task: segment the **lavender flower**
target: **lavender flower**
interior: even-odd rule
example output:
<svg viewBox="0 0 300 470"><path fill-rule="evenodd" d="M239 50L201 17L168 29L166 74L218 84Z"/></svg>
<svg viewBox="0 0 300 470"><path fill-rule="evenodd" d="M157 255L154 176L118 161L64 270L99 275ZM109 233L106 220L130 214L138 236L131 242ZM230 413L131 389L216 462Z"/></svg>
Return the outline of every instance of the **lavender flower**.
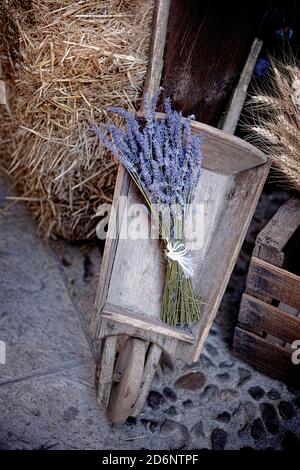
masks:
<svg viewBox="0 0 300 470"><path fill-rule="evenodd" d="M121 116L125 120L126 125L124 130L114 125L105 125L105 131L94 129L102 142L117 158L123 164L145 196L150 209L154 213L156 207L163 207L163 213L155 215L161 220L160 233L166 244L165 254L168 262L164 295L161 316L163 320L172 325L183 324L190 324L199 318L198 303L193 290L191 279L193 267L188 257L184 242L184 226L187 205L192 201L201 173L203 135L192 135L191 128L191 117L183 120L182 113L172 110L170 98L166 98L164 104L166 119L157 119L156 110L158 94L152 100L146 95L144 104L145 112L144 123L128 111L118 108L111 108L111 111Z"/></svg>
<svg viewBox="0 0 300 470"><path fill-rule="evenodd" d="M157 120L155 112L158 98L157 94L152 100L146 95L145 100L145 121L144 125L131 113L121 108L111 108L110 111L119 114L127 123L124 131L114 125L105 125L105 133L97 129L97 134L102 142L131 173L136 175L143 191L153 204L167 203L184 205L190 202L200 177L201 171L201 161L202 157L201 150L203 139L203 135L192 135L190 117L183 121L181 113L172 110L170 98L165 99L164 106L167 116L165 120Z"/></svg>

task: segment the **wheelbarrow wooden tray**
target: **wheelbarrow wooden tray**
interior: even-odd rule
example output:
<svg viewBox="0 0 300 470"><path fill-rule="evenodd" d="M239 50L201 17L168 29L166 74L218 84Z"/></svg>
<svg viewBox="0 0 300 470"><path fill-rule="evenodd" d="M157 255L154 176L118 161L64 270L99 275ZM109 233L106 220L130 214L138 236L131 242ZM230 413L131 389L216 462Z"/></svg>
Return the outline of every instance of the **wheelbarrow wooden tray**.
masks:
<svg viewBox="0 0 300 470"><path fill-rule="evenodd" d="M244 35L238 47L233 37L242 38L237 32L215 40L217 51L221 48L227 51L226 59L216 61L205 48L206 36L203 22L212 21L214 14L212 7L209 19L194 14L200 3L195 0L184 2L177 0L157 0L147 77L143 91L153 97L162 83L178 109L183 109L185 114L195 114L198 119L214 125L218 122L226 133L195 121L192 128L196 132L204 132L206 136L203 149L203 170L195 201L204 203L204 246L195 256L197 270L193 279L195 289L201 297L201 319L192 327L192 334L167 325L160 320L160 307L165 275L165 262L162 244L155 240L127 240L122 236L123 224L116 226L113 219L110 220L102 264L99 285L92 324L92 336L99 353L96 378L99 405L106 408L109 420L113 423L124 422L129 415L136 416L142 411L163 349L173 358L179 358L189 363L198 359L226 287L268 173L269 165L262 153L245 142L229 135L234 133L246 96L247 88L262 44L260 40L253 38L252 49L249 35ZM121 222L125 223L127 206L134 202L143 202L139 192L121 165L118 174L113 204L117 209ZM196 30L190 31L188 43L182 44L182 33L178 34L178 23L181 31L188 30L193 23ZM202 98L211 102L210 112L204 107ZM217 66L207 69L208 62ZM220 90L218 96L214 95L214 90ZM230 54L235 43L235 54ZM147 224L147 213L143 222ZM242 62L244 66L240 75Z"/></svg>
<svg viewBox="0 0 300 470"><path fill-rule="evenodd" d="M200 319L192 328L192 334L166 324L160 320L160 312L164 283L166 262L163 253L163 246L159 240L143 239L126 239L124 229L127 225L127 209L134 203L145 203L134 183L121 166L119 170L113 203L118 213L118 228L113 221L110 222L102 265L98 295L96 305L99 315L96 327L96 338L101 339L108 336L122 334L140 338L157 344L173 356L188 362L197 361L222 297L239 252L267 174L267 165L266 158L259 150L242 140L209 126L195 122L192 125L194 132L203 132L205 136L203 148L203 169L195 198L195 203L203 203L204 211L204 242L201 249L192 252L197 267L193 278L194 288L201 298ZM141 214L142 223L148 224L148 215L146 211ZM159 118L165 117L160 113Z"/></svg>

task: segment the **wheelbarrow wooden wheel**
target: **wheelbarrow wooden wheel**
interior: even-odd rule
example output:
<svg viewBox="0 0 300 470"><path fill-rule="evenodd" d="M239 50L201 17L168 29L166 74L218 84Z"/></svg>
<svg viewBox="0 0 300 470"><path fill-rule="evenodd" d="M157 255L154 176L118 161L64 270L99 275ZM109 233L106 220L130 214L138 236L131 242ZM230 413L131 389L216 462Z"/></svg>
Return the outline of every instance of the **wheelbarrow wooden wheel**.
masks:
<svg viewBox="0 0 300 470"><path fill-rule="evenodd" d="M161 348L153 343L149 343L141 339L130 337L122 337L112 336L104 339L102 347L102 354L98 364L97 373L98 390L97 392L99 404L107 409L107 414L109 421L113 424L118 424L123 422L130 416L136 416L141 412L145 403L161 354Z"/></svg>
<svg viewBox="0 0 300 470"><path fill-rule="evenodd" d="M146 347L146 343L143 340L135 338L128 338L123 347L120 353L117 361L115 367L110 398L107 411L108 418L111 423L116 424L123 422L130 416L138 396L143 379Z"/></svg>

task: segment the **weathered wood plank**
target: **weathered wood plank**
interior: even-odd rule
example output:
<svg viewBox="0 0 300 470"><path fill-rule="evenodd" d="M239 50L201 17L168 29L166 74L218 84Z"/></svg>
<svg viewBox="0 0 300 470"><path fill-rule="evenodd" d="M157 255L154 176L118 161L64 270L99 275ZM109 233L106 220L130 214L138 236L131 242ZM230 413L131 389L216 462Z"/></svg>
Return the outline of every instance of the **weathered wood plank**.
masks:
<svg viewBox="0 0 300 470"><path fill-rule="evenodd" d="M102 340L108 336L117 335L123 335L125 334L134 337L140 338L150 342L154 342L164 350L168 352L171 356L178 357L177 353L182 353L182 345L186 345L190 346L190 343L184 342L166 335L160 334L156 331L153 331L142 328L136 327L129 323L121 323L112 321L108 318L103 318L101 314L101 320L99 324L99 330L97 339L95 340L95 344L101 343ZM184 357L184 360L191 361L191 358L186 354ZM183 357L181 354L181 358Z"/></svg>
<svg viewBox="0 0 300 470"><path fill-rule="evenodd" d="M151 96L154 96L160 86L164 62L163 58L165 47L170 4L170 0L157 0L154 17L152 31L152 37L149 55L150 58L144 88L144 94L146 93ZM143 110L143 99L142 101L141 110Z"/></svg>
<svg viewBox="0 0 300 470"><path fill-rule="evenodd" d="M295 386L300 387L300 365L294 365L292 362L292 352L287 349L280 346L269 343L268 341L251 333L245 331L237 327L235 331L233 346L233 354L243 360L247 361L262 372Z"/></svg>
<svg viewBox="0 0 300 470"><path fill-rule="evenodd" d="M268 333L283 341L290 343L300 338L300 319L293 315L253 297L243 293L238 321L240 327L256 334L264 333Z"/></svg>
<svg viewBox="0 0 300 470"><path fill-rule="evenodd" d="M114 369L116 352L117 336L111 336L104 339L102 345L102 353L99 361L97 365L96 375L97 383L97 399L100 406L106 409L108 405L110 396L112 381Z"/></svg>
<svg viewBox="0 0 300 470"><path fill-rule="evenodd" d="M247 279L246 293L263 300L266 296L283 302L298 309L300 308L300 277L271 264L257 258L252 257Z"/></svg>
<svg viewBox="0 0 300 470"><path fill-rule="evenodd" d="M162 350L157 344L150 344L145 366L144 371L143 380L140 389L139 394L131 413L132 416L136 416L140 414L143 409L148 396L151 385L156 371L158 366L162 351Z"/></svg>
<svg viewBox="0 0 300 470"><path fill-rule="evenodd" d="M247 95L247 91L255 66L258 56L262 47L262 41L256 37L252 45L250 53L248 57L237 86L235 89L229 104L222 127L223 131L230 134L234 134L236 129L245 100Z"/></svg>
<svg viewBox="0 0 300 470"><path fill-rule="evenodd" d="M198 121L217 126L221 116L239 79L240 73L243 68L265 12L268 0L263 0L253 8L253 3L221 2L214 0L172 0L170 10L167 41L164 59L164 68L162 84L166 95L171 97L174 104L178 110L182 110L184 115L194 114Z"/></svg>
<svg viewBox="0 0 300 470"><path fill-rule="evenodd" d="M300 197L293 197L283 204L268 223L262 230L257 237L253 254L256 257L271 263L277 266L282 267L284 260L284 256L283 249L300 225Z"/></svg>
<svg viewBox="0 0 300 470"><path fill-rule="evenodd" d="M194 351L193 362L198 360L211 326L217 312L233 269L255 209L269 171L269 163L249 171L242 172L235 176L231 187L223 201L223 215L217 222L217 228L210 245L201 262L198 266L197 276L195 280L196 289L202 296L207 305L203 312L197 325L193 331L198 340L198 344Z"/></svg>
<svg viewBox="0 0 300 470"><path fill-rule="evenodd" d="M282 267L284 263L285 257L283 251L279 250L276 248L270 245L261 244L260 242L256 240L252 256L254 256L267 262L268 262L273 265L278 267ZM271 298L270 301L272 300Z"/></svg>
<svg viewBox="0 0 300 470"><path fill-rule="evenodd" d="M257 241L261 244L271 246L278 250L282 250L300 225L300 198L294 196L280 207L265 227L261 231L257 237Z"/></svg>
<svg viewBox="0 0 300 470"><path fill-rule="evenodd" d="M99 280L96 295L93 315L92 317L90 330L92 339L96 339L100 319L99 314L106 300L110 278L110 274L113 264L118 241L118 223L117 225L118 217L122 217L122 213L125 208L120 202L120 194L127 193L130 180L123 166L119 166L114 193L112 206L117 209L118 216L115 220L111 215L109 222L107 235L102 260Z"/></svg>
<svg viewBox="0 0 300 470"><path fill-rule="evenodd" d="M181 341L185 341L189 343L194 344L195 341L192 335L181 330L171 327L164 323L158 320L152 318L144 317L137 313L126 309L122 307L109 304L105 304L105 306L101 314L103 319L105 319L126 325L127 324L134 328L147 330L153 332L157 334L162 335L169 337L174 338Z"/></svg>

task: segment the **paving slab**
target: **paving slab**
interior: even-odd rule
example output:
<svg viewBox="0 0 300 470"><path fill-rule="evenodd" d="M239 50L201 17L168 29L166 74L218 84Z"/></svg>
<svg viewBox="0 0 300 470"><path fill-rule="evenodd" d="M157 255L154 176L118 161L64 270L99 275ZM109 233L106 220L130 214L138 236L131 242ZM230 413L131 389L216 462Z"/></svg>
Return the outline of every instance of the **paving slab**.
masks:
<svg viewBox="0 0 300 470"><path fill-rule="evenodd" d="M74 305L62 276L62 268L57 258L47 244L40 239L36 226L25 208L19 204L15 204L6 211L1 213L0 224L0 261L1 277L0 300L0 339L6 343L6 365L0 365L0 383L17 380L24 377L78 363L93 357L91 346L82 326L80 317ZM6 204L5 197L8 193L8 184L2 182L1 186L2 202L2 207Z"/></svg>

